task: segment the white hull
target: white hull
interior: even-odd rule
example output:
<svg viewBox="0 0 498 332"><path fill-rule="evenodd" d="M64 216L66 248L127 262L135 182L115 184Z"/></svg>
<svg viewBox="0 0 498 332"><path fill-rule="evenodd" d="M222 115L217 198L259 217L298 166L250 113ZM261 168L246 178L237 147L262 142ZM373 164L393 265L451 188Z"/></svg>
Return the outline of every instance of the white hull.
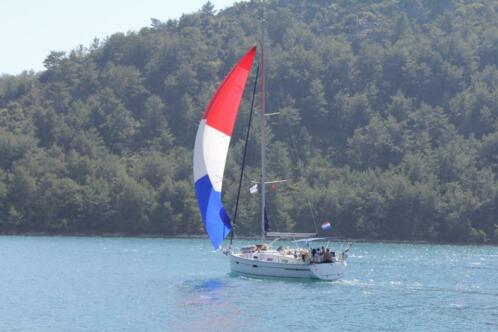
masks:
<svg viewBox="0 0 498 332"><path fill-rule="evenodd" d="M331 263L315 263L303 262L298 259L285 259L288 263L281 262L283 259L278 262L274 262L266 261L270 255L258 255L258 260L247 255L229 252L231 271L237 273L253 276L264 277L291 278L316 279L327 280L333 281L342 278L345 272L347 264L344 260ZM274 254L270 256L276 257Z"/></svg>

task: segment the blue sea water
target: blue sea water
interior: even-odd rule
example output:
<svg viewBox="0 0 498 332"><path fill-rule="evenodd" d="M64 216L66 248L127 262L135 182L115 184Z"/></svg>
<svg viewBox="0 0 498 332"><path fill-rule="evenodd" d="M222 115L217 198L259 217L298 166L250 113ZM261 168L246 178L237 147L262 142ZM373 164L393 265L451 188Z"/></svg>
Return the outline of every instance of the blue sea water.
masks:
<svg viewBox="0 0 498 332"><path fill-rule="evenodd" d="M223 254L212 251L208 240L178 239L0 236L0 331L491 331L498 331L498 246L463 246L416 244L357 243L352 247L346 278L336 282L255 279L230 274L227 258ZM341 249L345 243L335 243L334 248Z"/></svg>

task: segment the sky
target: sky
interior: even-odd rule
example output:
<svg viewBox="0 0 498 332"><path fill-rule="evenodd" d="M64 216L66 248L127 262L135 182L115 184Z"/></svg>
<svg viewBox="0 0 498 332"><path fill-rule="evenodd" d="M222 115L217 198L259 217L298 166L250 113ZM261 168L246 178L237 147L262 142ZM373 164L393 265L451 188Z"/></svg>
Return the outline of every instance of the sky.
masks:
<svg viewBox="0 0 498 332"><path fill-rule="evenodd" d="M195 12L200 9L207 0L0 0L0 74L8 74L15 75L27 70L39 71L44 69L43 61L51 51L69 51L80 45L89 46L96 37L102 40L107 36L117 32L137 31L143 27L150 26L150 19L154 18L164 21L170 19L179 18L182 14ZM223 9L239 1L231 0L210 0L217 10Z"/></svg>

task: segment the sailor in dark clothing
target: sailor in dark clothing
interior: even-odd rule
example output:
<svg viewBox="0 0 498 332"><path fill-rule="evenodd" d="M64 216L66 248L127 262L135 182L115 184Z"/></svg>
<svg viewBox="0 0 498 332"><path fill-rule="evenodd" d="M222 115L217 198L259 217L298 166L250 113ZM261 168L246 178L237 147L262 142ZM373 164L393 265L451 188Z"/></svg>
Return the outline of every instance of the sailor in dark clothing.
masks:
<svg viewBox="0 0 498 332"><path fill-rule="evenodd" d="M312 262L315 262L315 256L317 252L317 251L314 247L311 251L312 257Z"/></svg>
<svg viewBox="0 0 498 332"><path fill-rule="evenodd" d="M325 253L324 256L324 262L331 263L333 261L332 258L331 251L330 253L329 248L327 248Z"/></svg>

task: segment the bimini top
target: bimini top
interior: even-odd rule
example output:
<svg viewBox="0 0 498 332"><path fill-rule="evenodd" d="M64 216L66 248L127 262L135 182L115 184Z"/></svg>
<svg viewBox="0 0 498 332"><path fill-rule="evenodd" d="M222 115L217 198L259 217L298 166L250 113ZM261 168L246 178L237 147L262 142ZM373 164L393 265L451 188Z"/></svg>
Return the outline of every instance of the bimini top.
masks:
<svg viewBox="0 0 498 332"><path fill-rule="evenodd" d="M302 238L309 238L314 237L318 234L314 233L306 233L288 232L266 232L265 236L269 237L278 238L295 238L293 239Z"/></svg>
<svg viewBox="0 0 498 332"><path fill-rule="evenodd" d="M330 238L326 238L327 237L323 238L308 238L291 241L294 243L303 243L301 242L307 243L311 242L320 241L330 240Z"/></svg>
<svg viewBox="0 0 498 332"><path fill-rule="evenodd" d="M253 47L243 56L226 77L216 91L206 109L197 131L194 150L193 170L195 190L201 215L206 229L214 248L218 249L224 239L231 229L230 219L221 202L221 194L224 170L230 141L241 99L256 52L256 47Z"/></svg>

